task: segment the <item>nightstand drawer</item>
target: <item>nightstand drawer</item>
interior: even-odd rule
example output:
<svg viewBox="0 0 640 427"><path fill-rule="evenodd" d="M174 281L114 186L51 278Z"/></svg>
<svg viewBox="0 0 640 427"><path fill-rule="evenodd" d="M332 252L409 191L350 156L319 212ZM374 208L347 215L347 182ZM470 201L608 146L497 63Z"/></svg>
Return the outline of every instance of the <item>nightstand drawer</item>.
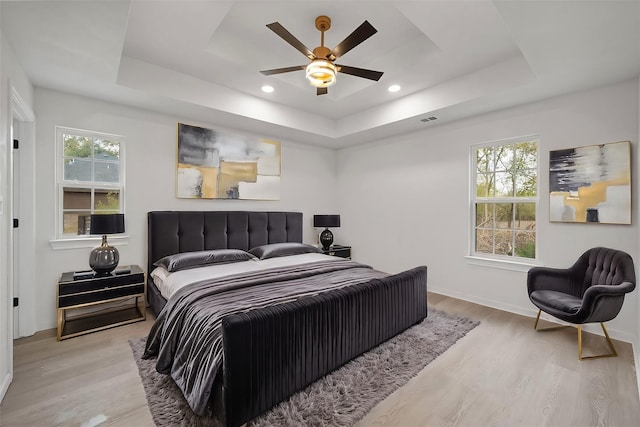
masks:
<svg viewBox="0 0 640 427"><path fill-rule="evenodd" d="M322 249L322 253L332 256L340 257L345 258L351 258L351 246L334 245L328 249Z"/></svg>
<svg viewBox="0 0 640 427"><path fill-rule="evenodd" d="M60 295L58 303L60 307L67 307L103 301L109 300L115 298L139 294L144 294L144 283L138 283L129 285L97 290L88 292L76 293L68 295Z"/></svg>
<svg viewBox="0 0 640 427"><path fill-rule="evenodd" d="M332 250L328 252L328 255L346 258L350 258L350 249L339 249L337 250Z"/></svg>
<svg viewBox="0 0 640 427"><path fill-rule="evenodd" d="M70 282L59 283L59 296L61 297L67 295L103 290L111 288L144 283L144 273L134 274L118 276L110 276L97 280L93 278L89 279Z"/></svg>

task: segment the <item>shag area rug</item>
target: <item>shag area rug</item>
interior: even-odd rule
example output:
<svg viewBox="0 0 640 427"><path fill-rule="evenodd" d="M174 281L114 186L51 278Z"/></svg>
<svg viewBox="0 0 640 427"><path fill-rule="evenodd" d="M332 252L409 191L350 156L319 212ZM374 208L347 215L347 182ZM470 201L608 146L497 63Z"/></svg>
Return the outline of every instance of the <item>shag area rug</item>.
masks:
<svg viewBox="0 0 640 427"><path fill-rule="evenodd" d="M416 375L428 364L480 323L479 322L451 315L430 308L424 321L362 355L304 389L247 424L254 427L279 426L351 426L361 419L377 404ZM199 417L192 412L170 376L157 373L155 369L155 359L141 360L146 338L139 338L130 342L154 421L158 427L190 426L223 426L214 416Z"/></svg>

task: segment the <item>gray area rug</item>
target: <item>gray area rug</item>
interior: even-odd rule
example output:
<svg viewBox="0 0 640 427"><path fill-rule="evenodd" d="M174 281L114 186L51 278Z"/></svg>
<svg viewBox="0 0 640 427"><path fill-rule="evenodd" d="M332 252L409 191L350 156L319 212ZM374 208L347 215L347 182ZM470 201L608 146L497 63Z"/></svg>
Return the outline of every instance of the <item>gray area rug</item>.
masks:
<svg viewBox="0 0 640 427"><path fill-rule="evenodd" d="M428 316L424 321L357 358L311 385L247 424L255 427L278 426L351 426L361 419L377 404L420 372L424 367L480 323L429 308ZM146 337L130 341L154 421L158 427L189 426L223 426L214 416L199 417L193 414L178 388L170 377L157 373L155 369L155 359L141 360Z"/></svg>

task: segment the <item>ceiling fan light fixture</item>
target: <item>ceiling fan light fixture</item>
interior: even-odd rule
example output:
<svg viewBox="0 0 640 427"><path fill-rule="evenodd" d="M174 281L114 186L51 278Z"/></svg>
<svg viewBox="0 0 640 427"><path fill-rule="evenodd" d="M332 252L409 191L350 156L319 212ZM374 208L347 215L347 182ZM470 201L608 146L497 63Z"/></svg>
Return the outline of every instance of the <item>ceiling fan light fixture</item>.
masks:
<svg viewBox="0 0 640 427"><path fill-rule="evenodd" d="M332 62L322 59L315 59L309 63L306 68L306 77L312 86L320 88L325 88L333 85L336 81L337 68Z"/></svg>
<svg viewBox="0 0 640 427"><path fill-rule="evenodd" d="M335 84L338 72L375 81L379 81L384 73L382 72L333 63L334 61L375 34L377 30L366 20L341 42L332 49L327 48L324 44L324 33L331 28L331 18L321 15L316 18L315 25L321 34L320 45L312 50L307 47L278 22L267 24L268 28L301 53L311 61L306 65L299 65L274 69L259 71L264 75L271 75L305 70L306 77L310 84L316 88L316 95L327 95L328 87Z"/></svg>

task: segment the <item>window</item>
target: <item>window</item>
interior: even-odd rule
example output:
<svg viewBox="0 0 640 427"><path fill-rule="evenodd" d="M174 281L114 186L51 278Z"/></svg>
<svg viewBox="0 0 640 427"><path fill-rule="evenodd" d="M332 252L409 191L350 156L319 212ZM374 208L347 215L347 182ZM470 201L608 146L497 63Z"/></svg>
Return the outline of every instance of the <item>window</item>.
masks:
<svg viewBox="0 0 640 427"><path fill-rule="evenodd" d="M59 154L57 183L58 187L58 238L89 235L90 219L91 213L123 213L124 182L123 177L123 140L121 136L57 127L56 140Z"/></svg>
<svg viewBox="0 0 640 427"><path fill-rule="evenodd" d="M481 256L491 255L497 258L513 259L517 258L536 259L536 215L538 202L537 179L537 148L538 142L536 137L526 137L474 146L472 148L472 197L473 223L471 240L472 244L471 254Z"/></svg>

